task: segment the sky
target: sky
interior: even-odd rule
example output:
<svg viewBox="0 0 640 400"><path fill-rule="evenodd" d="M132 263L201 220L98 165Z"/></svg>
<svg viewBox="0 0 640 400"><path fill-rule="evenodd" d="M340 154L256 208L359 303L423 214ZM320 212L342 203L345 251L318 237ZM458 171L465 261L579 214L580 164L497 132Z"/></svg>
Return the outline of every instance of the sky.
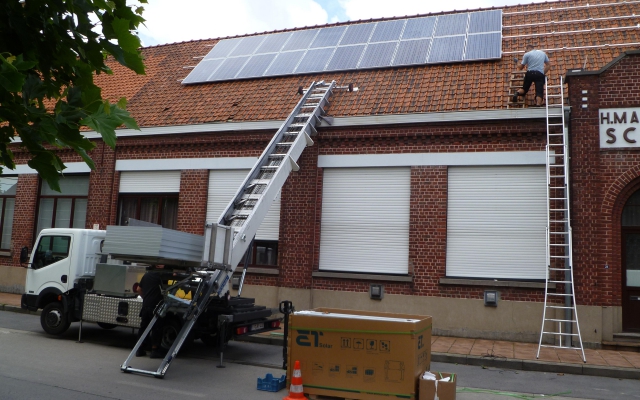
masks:
<svg viewBox="0 0 640 400"><path fill-rule="evenodd" d="M217 38L246 34L267 32L276 30L374 18L412 15L448 11L473 9L538 2L543 0L449 0L445 1L431 0L178 0L148 0L148 4L141 5L145 8L143 16L146 20L145 25L138 32L144 46L200 39Z"/></svg>

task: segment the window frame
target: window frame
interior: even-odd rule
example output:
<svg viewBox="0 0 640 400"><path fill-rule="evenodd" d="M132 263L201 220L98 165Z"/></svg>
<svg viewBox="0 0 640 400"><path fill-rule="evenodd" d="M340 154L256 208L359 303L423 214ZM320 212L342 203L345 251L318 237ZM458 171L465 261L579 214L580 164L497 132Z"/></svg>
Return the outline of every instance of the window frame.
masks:
<svg viewBox="0 0 640 400"><path fill-rule="evenodd" d="M169 198L176 200L176 203L174 227L168 229L176 229L178 220L179 200L179 192L171 193L130 193L126 192L124 193L119 193L118 199L117 216L116 224L121 226L125 224L121 216L124 199L137 199L135 215L136 216L130 217L135 219L140 220L140 213L143 199L146 198L158 199L158 211L156 215L155 221L150 223L158 224L162 226L162 222L164 202Z"/></svg>
<svg viewBox="0 0 640 400"><path fill-rule="evenodd" d="M87 177L87 195L65 195L61 193L52 195L42 195L43 184L47 184L40 178L39 181L34 226L34 238L37 237L40 231L38 230L40 218L41 206L41 199L53 199L53 204L50 227L43 228L41 229L62 228L72 229L75 218L76 208L76 200L87 200L87 210L85 210L85 225L81 228L86 228L87 222L86 217L86 213L88 210L88 205L90 185L90 175L86 174L74 174L69 177ZM56 220L58 204L59 199L71 199L71 206L69 214L69 225L64 227L56 226Z"/></svg>
<svg viewBox="0 0 640 400"><path fill-rule="evenodd" d="M255 239L251 247L251 257L249 261L248 267L255 268L275 268L279 267L279 241L269 240L259 240ZM257 258L258 254L258 247L261 245L274 250L275 254L275 264L262 264L256 263ZM244 266L246 253L239 263L239 266Z"/></svg>
<svg viewBox="0 0 640 400"><path fill-rule="evenodd" d="M7 202L6 199L14 199L14 208L13 212L15 216L15 204L16 194L8 195L4 194L0 194L1 203L0 208L0 252L12 251L12 239L9 240L9 247L7 248L2 247L2 234L4 230L4 226L6 218L6 206ZM0 179L5 178L16 178L16 188L17 184L18 176L0 176ZM9 232L10 237L12 237L13 229L13 215L11 219L12 223Z"/></svg>

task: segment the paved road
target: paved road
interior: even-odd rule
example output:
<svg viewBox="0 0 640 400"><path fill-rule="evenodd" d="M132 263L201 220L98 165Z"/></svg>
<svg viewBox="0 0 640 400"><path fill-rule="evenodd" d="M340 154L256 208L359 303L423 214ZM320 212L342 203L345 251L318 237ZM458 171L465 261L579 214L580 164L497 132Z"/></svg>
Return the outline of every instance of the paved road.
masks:
<svg viewBox="0 0 640 400"><path fill-rule="evenodd" d="M65 335L54 337L42 333L37 316L0 311L0 399L106 399L141 400L162 398L199 399L282 399L286 392L273 393L256 390L257 378L270 373L281 376L282 348L275 346L233 341L225 353L225 369L215 368L219 363L219 355L215 349L209 348L198 342L189 345L172 364L164 380L122 373L119 368L136 341L130 330L119 328L107 332L93 324L83 324L83 343L77 343L79 325L75 323ZM554 400L569 399L640 400L640 381L508 370L439 363L433 363L432 369L458 373L460 386L457 398L461 400L493 400L513 398L546 398L550 395L559 394ZM138 368L156 369L160 360L136 358L131 366Z"/></svg>

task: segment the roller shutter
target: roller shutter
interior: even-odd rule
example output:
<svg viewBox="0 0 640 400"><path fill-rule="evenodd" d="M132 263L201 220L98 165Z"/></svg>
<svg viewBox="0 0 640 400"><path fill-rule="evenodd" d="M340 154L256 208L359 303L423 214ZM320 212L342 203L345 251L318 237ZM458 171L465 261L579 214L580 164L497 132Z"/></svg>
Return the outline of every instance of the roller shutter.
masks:
<svg viewBox="0 0 640 400"><path fill-rule="evenodd" d="M410 183L410 168L328 168L324 170L319 270L389 274L408 274Z"/></svg>
<svg viewBox="0 0 640 400"><path fill-rule="evenodd" d="M208 193L207 216L207 221L217 221L221 214L223 212L250 171L249 169L239 169L235 170L214 170L210 171L210 177ZM265 218L256 234L256 240L272 240L277 241L279 237L280 211L280 194L278 194Z"/></svg>
<svg viewBox="0 0 640 400"><path fill-rule="evenodd" d="M545 279L547 202L546 197L546 175L544 166L493 166L491 167L450 167L448 174L447 247L446 264L447 277L455 277L517 279Z"/></svg>
<svg viewBox="0 0 640 400"><path fill-rule="evenodd" d="M123 171L120 175L120 184L119 193L179 193L180 189L180 171Z"/></svg>

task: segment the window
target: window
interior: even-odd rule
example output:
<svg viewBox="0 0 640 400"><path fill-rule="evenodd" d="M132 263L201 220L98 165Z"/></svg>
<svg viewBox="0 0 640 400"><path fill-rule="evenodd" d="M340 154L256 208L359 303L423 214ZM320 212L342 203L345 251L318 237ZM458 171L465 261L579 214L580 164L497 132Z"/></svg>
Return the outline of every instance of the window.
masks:
<svg viewBox="0 0 640 400"><path fill-rule="evenodd" d="M526 280L541 280L546 278L546 237L547 215L546 172L543 165L523 165L519 166L451 166L448 171L448 191L446 265L447 277Z"/></svg>
<svg viewBox="0 0 640 400"><path fill-rule="evenodd" d="M11 250L11 241L14 211L15 207L15 197L18 178L16 177L0 177L0 225L1 231L0 250Z"/></svg>
<svg viewBox="0 0 640 400"><path fill-rule="evenodd" d="M71 237L67 236L43 236L40 240L37 246L33 261L33 268L36 269L42 268L54 263L62 260L68 257L70 245Z"/></svg>
<svg viewBox="0 0 640 400"><path fill-rule="evenodd" d="M411 172L409 167L393 168L325 168L322 192L322 206L319 269L325 271L406 275L409 270L409 245Z"/></svg>
<svg viewBox="0 0 640 400"><path fill-rule="evenodd" d="M273 241L255 240L251 251L252 253L249 261L249 265L256 266L278 266L278 241ZM243 266L245 261L244 256L238 265Z"/></svg>
<svg viewBox="0 0 640 400"><path fill-rule="evenodd" d="M157 224L169 229L177 229L178 199L179 195L175 193L169 194L121 194L119 202L118 221L118 225L126 225L128 217L151 223Z"/></svg>
<svg viewBox="0 0 640 400"><path fill-rule="evenodd" d="M61 191L57 192L51 189L46 183L41 181L37 222L37 235L42 229L49 228L85 228L89 187L89 175L83 176L69 176L61 177L59 182Z"/></svg>

